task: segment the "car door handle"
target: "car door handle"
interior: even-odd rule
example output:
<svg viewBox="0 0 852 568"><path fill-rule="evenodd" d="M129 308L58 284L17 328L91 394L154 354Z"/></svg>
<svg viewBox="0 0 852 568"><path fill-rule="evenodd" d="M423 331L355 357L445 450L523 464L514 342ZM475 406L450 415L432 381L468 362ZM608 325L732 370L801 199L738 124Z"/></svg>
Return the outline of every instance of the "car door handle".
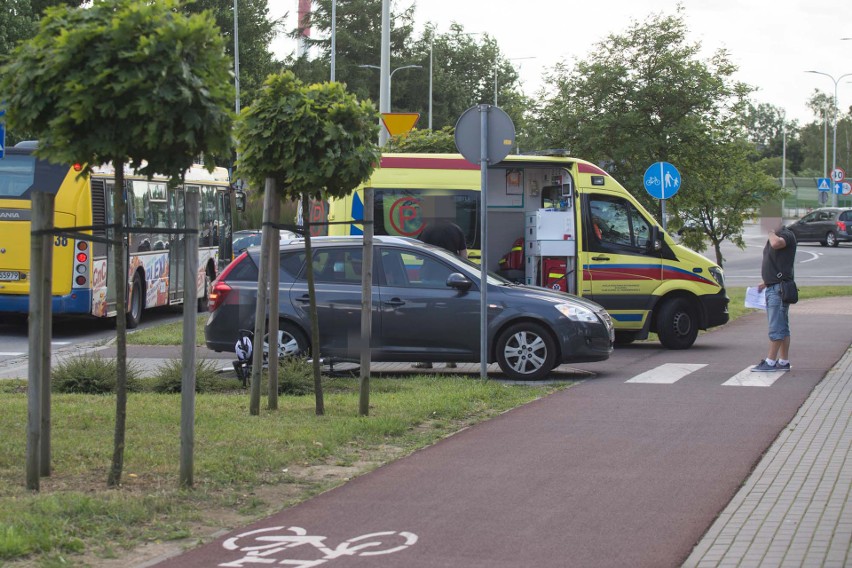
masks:
<svg viewBox="0 0 852 568"><path fill-rule="evenodd" d="M384 304L389 306L396 307L404 305L406 302L398 298L394 298L394 299L387 301L383 302Z"/></svg>
<svg viewBox="0 0 852 568"><path fill-rule="evenodd" d="M607 256L596 256L591 258L593 259L591 260L600 261L607 261L611 259Z"/></svg>

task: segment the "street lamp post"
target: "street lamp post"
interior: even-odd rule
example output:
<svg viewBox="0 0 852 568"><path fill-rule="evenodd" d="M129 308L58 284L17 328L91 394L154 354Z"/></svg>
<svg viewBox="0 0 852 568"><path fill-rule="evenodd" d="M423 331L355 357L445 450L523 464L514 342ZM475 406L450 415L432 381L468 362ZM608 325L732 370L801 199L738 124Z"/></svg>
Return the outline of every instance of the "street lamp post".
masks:
<svg viewBox="0 0 852 568"><path fill-rule="evenodd" d="M498 106L498 65L499 61L495 59L494 68L494 107ZM528 57L524 57L512 58L506 60L508 61L522 60L529 59L536 59L536 56L530 56Z"/></svg>
<svg viewBox="0 0 852 568"><path fill-rule="evenodd" d="M809 70L805 72L827 76L830 78L834 84L834 111L835 115L833 121L833 146L832 171L836 170L836 153L837 117L838 95L838 84L841 79L848 76L852 76L852 73L846 73L840 76L836 79L831 75L827 73L813 70ZM832 206L837 206L837 195L833 190L833 183L831 190L832 200Z"/></svg>
<svg viewBox="0 0 852 568"><path fill-rule="evenodd" d="M389 73L388 80L388 108L387 112L391 112L391 84L392 76L398 71L403 69L416 68L420 69L423 67L420 65L406 65L394 69ZM379 66L366 64L362 64L357 67L364 68L369 68L376 69L380 71L382 70Z"/></svg>

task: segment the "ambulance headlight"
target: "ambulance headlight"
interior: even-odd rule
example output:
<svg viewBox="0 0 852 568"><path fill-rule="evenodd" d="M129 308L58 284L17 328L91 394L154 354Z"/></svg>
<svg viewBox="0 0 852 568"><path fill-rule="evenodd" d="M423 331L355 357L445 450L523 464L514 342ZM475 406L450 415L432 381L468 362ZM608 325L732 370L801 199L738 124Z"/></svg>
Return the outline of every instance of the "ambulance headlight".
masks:
<svg viewBox="0 0 852 568"><path fill-rule="evenodd" d="M724 277L722 269L714 266L709 269L710 274L716 282L720 287L724 288Z"/></svg>
<svg viewBox="0 0 852 568"><path fill-rule="evenodd" d="M594 312L586 308L574 304L566 303L562 303L555 306L560 313L571 320L581 322L598 323L599 321Z"/></svg>

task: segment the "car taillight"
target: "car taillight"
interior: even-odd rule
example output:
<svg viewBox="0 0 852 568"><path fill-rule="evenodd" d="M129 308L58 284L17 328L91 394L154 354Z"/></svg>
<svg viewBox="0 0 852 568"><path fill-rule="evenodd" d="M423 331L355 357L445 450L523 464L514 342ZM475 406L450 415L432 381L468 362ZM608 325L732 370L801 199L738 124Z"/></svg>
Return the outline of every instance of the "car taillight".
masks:
<svg viewBox="0 0 852 568"><path fill-rule="evenodd" d="M220 307L224 303L227 296L233 290L230 286L223 282L216 280L212 286L209 295L209 301L208 306L211 313Z"/></svg>
<svg viewBox="0 0 852 568"><path fill-rule="evenodd" d="M837 221L837 227L840 232L846 232L847 229L846 224L844 221Z"/></svg>

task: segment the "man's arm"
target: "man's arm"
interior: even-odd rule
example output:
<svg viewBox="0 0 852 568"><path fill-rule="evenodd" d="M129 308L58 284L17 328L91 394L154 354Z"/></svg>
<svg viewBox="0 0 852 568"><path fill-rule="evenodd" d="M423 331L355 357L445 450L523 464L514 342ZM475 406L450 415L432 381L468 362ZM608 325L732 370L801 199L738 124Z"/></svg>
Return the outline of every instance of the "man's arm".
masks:
<svg viewBox="0 0 852 568"><path fill-rule="evenodd" d="M774 231L770 231L768 237L771 248L778 250L785 248L787 244L785 239L777 235Z"/></svg>

